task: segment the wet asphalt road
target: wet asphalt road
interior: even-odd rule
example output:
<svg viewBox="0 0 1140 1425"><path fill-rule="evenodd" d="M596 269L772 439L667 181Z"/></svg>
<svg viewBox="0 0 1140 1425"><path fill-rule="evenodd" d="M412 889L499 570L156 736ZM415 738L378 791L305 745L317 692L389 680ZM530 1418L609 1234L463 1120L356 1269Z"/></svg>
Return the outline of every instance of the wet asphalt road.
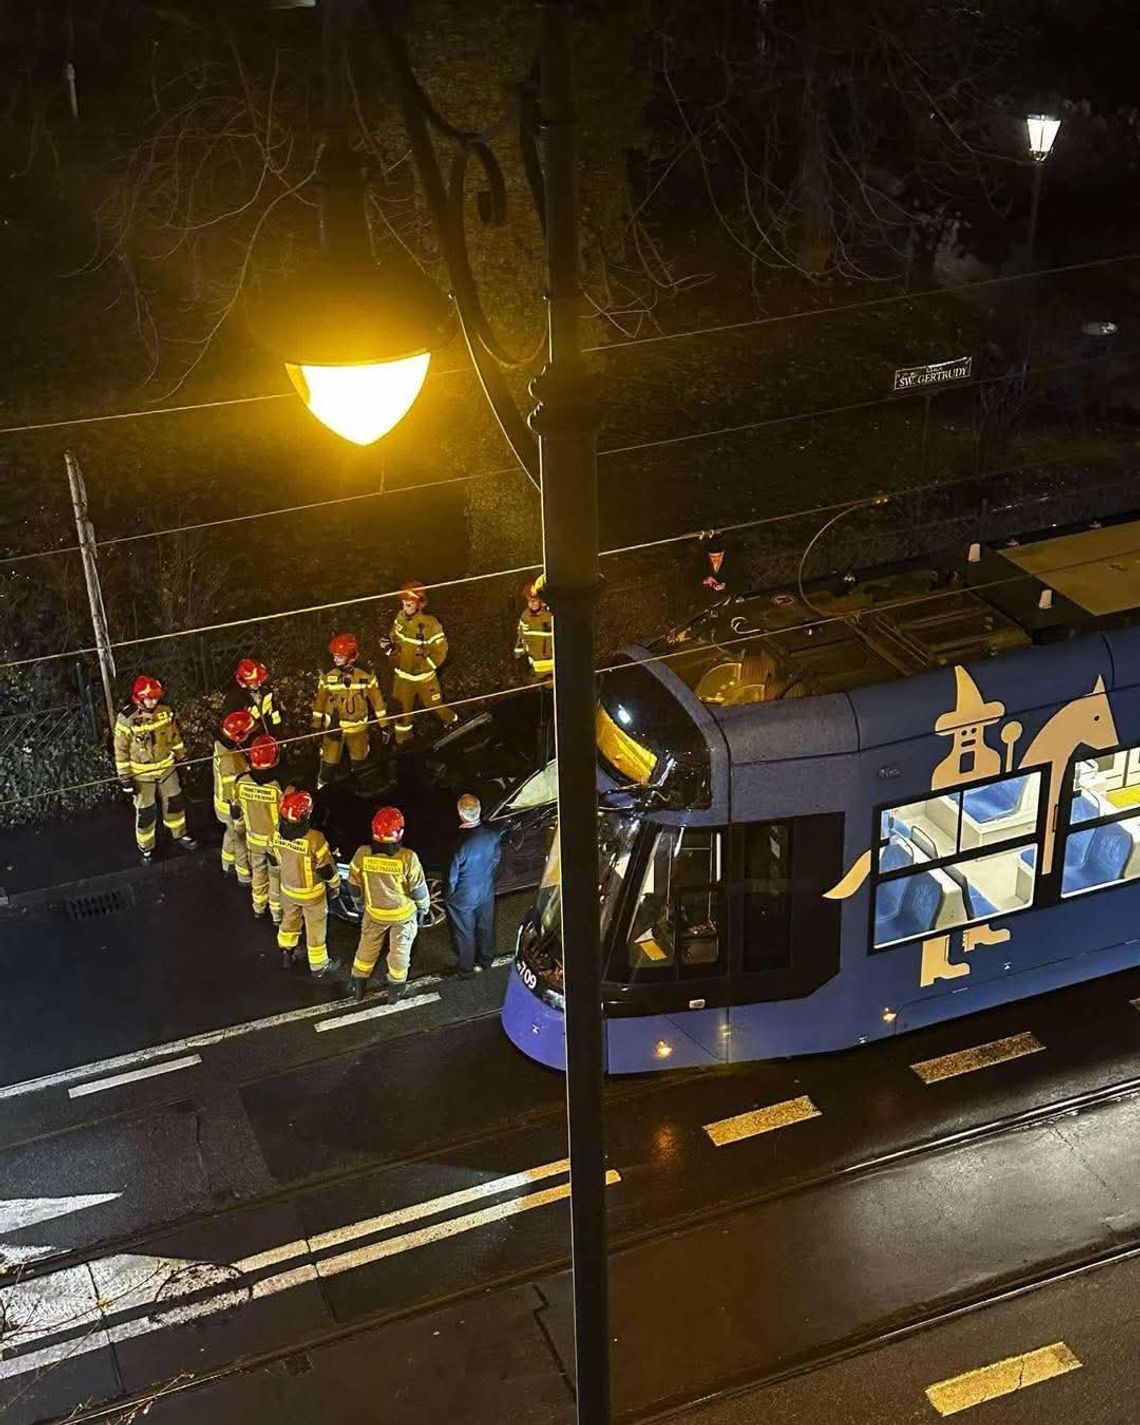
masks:
<svg viewBox="0 0 1140 1425"><path fill-rule="evenodd" d="M57 1199L33 1221L0 1232L9 1273L0 1289L0 1421L18 1425L163 1390L150 1419L353 1418L381 1391L388 1419L569 1419L566 1172L561 1080L516 1054L496 1025L506 967L471 983L432 982L398 1013L322 1029L347 1008L278 967L268 929L243 920L210 864L108 879L131 890L132 909L88 921L67 921L47 900L5 920L4 953L15 974L0 1010L0 1199ZM996 1282L1140 1235L1140 1175L1136 1171L1140 972L840 1056L610 1082L607 1099L614 1316L616 1405L636 1415L800 1364L836 1343L910 1320L934 1304L985 1294ZM949 1375L986 1345L985 1312L886 1349L895 1366L872 1369L877 1354L805 1374L764 1394L779 1420L937 1419L921 1391L913 1415L902 1384ZM1111 1406L1128 1327L1108 1330L1119 1314L1129 1267L1114 1266L1021 1299L1024 1304L1083 1299L1083 1368L983 1410L1027 1409L1063 1389ZM923 1085L911 1063L1028 1031L1043 1050L960 1078ZM703 1125L807 1094L819 1116L717 1148ZM167 1041L173 1045L140 1067L194 1063L88 1092L125 1069L67 1071ZM1128 1088L1078 1112L983 1131L1005 1119L1114 1083ZM274 1015L279 1021L191 1046L185 1040ZM430 973L446 964L446 948L423 943L419 968ZM500 933L506 946L522 898L504 905ZM926 1359L943 1339L948 1369Z"/></svg>

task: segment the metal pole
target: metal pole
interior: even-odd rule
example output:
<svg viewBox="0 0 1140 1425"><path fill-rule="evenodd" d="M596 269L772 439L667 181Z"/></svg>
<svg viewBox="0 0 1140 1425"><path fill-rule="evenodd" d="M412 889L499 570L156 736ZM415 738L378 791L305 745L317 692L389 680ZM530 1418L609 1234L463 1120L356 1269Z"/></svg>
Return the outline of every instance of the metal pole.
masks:
<svg viewBox="0 0 1140 1425"><path fill-rule="evenodd" d="M932 394L928 389L923 396L923 417L920 447L920 481L924 483L926 478L928 440L932 398Z"/></svg>
<svg viewBox="0 0 1140 1425"><path fill-rule="evenodd" d="M1027 267L1030 272L1034 271L1035 253L1035 245L1038 217L1039 203L1044 165L1044 160L1036 160L1034 164L1034 173L1031 194L1031 202L1028 233L1027 254Z"/></svg>
<svg viewBox="0 0 1140 1425"><path fill-rule="evenodd" d="M598 890L594 646L594 608L598 590L597 419L581 354L575 127L569 6L565 0L540 0L540 119L545 188L545 222L548 270L548 362L531 389L539 404L529 420L539 439L545 573L554 631L554 715L558 779L558 824L565 989L566 1075L575 1338L577 1419L580 1425L606 1425L610 1418L610 1391L603 1092L602 976Z"/></svg>
<svg viewBox="0 0 1140 1425"><path fill-rule="evenodd" d="M109 730L114 730L116 715L112 680L115 674L115 665L110 643L98 571L95 539L93 527L88 517L85 483L77 460L71 451L67 450L64 454L76 526L100 668Z"/></svg>

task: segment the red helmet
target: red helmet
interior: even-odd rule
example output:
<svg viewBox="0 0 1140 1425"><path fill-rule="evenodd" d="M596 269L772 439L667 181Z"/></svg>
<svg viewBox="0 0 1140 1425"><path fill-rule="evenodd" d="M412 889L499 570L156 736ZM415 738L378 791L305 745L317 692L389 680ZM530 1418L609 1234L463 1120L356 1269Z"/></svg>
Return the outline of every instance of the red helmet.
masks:
<svg viewBox="0 0 1140 1425"><path fill-rule="evenodd" d="M266 681L268 674L266 667L257 661L248 658L240 660L235 671L235 678L238 684L244 687L254 689L258 688Z"/></svg>
<svg viewBox="0 0 1140 1425"><path fill-rule="evenodd" d="M399 600L414 602L418 609L423 609L428 603L425 585L417 581L407 581L399 590Z"/></svg>
<svg viewBox="0 0 1140 1425"><path fill-rule="evenodd" d="M405 824L403 815L398 808L387 806L378 809L373 817L371 825L372 839L377 842L397 842L402 839Z"/></svg>
<svg viewBox="0 0 1140 1425"><path fill-rule="evenodd" d="M356 638L350 634L337 634L329 642L329 652L334 658L339 657L351 662L356 660L358 653L358 644Z"/></svg>
<svg viewBox="0 0 1140 1425"><path fill-rule="evenodd" d="M223 720L221 724L223 735L233 743L240 745L246 741L254 729L255 720L252 714L245 709L230 712Z"/></svg>
<svg viewBox="0 0 1140 1425"><path fill-rule="evenodd" d="M277 741L265 733L255 738L249 748L248 755L249 761L252 767L261 770L269 769L277 766L279 759L279 750Z"/></svg>
<svg viewBox="0 0 1140 1425"><path fill-rule="evenodd" d="M149 698L156 701L160 700L163 694L163 686L158 680L148 675L141 675L135 680L132 690L132 702L138 707L144 698Z"/></svg>
<svg viewBox="0 0 1140 1425"><path fill-rule="evenodd" d="M280 803L280 815L283 820L292 824L298 824L309 819L312 813L314 804L312 796L307 791L292 791L283 796Z"/></svg>

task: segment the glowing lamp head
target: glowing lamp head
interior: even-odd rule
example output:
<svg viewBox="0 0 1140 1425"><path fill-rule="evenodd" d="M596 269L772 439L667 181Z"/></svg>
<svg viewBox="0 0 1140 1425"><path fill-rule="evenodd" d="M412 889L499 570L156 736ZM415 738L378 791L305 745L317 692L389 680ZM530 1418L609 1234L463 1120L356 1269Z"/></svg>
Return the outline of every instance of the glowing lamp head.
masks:
<svg viewBox="0 0 1140 1425"><path fill-rule="evenodd" d="M312 414L335 433L362 447L371 444L389 432L409 410L422 388L430 361L430 352L390 361L340 365L297 364L286 362L286 369L295 388Z"/></svg>
<svg viewBox="0 0 1140 1425"><path fill-rule="evenodd" d="M246 300L250 323L262 343L284 360L290 380L310 412L332 431L357 445L368 446L393 429L408 412L424 384L432 353L452 335L452 310L449 302L430 279L406 258L396 256L379 263L319 260L293 274L267 279Z"/></svg>
<svg viewBox="0 0 1140 1425"><path fill-rule="evenodd" d="M1031 154L1037 162L1043 162L1050 152L1060 126L1060 120L1044 114L1027 115L1028 142Z"/></svg>

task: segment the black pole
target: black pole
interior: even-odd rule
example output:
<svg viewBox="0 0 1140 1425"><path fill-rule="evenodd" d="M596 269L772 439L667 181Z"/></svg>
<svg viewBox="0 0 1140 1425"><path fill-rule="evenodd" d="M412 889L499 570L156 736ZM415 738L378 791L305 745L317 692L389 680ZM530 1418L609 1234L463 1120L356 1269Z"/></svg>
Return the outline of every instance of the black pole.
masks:
<svg viewBox="0 0 1140 1425"><path fill-rule="evenodd" d="M1034 269L1035 259L1035 247L1040 196L1044 164L1044 159L1036 159L1034 165L1034 172L1031 193L1031 202L1028 229L1027 252L1027 270L1032 273Z"/></svg>
<svg viewBox="0 0 1140 1425"><path fill-rule="evenodd" d="M577 1417L580 1425L606 1425L610 1418L610 1393L603 1094L603 1042L596 791L594 613L598 581L596 414L581 356L575 129L569 7L565 0L540 0L540 114L548 271L548 361L532 389L538 403L530 422L539 437L545 573L554 631L554 714L558 780L558 818L565 995L567 1113L570 1163L571 1247L574 1299Z"/></svg>

